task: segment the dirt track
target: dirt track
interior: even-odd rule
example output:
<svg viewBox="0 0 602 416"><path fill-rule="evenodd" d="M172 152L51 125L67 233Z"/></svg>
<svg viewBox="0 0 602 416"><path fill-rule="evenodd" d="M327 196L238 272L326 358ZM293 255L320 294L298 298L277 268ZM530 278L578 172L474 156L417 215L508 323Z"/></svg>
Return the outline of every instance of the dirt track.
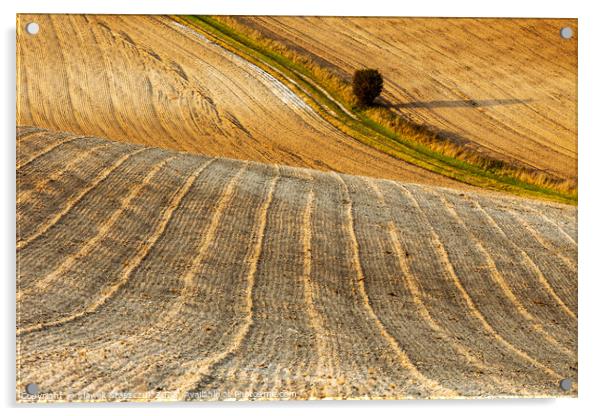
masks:
<svg viewBox="0 0 602 416"><path fill-rule="evenodd" d="M577 281L576 208L376 179L188 154L23 126L17 136L18 393L30 382L38 383L42 393L94 394L126 391L158 397L198 399L203 392L237 390L244 393L291 392L298 398L408 398L412 397L557 396L560 378L577 378Z"/></svg>
<svg viewBox="0 0 602 416"><path fill-rule="evenodd" d="M166 17L148 16L20 15L18 19L17 44L18 69L17 124L35 126L209 155L327 170L392 179L464 188L463 184L401 161L360 143L339 131L319 117L314 111L283 84L259 68L207 40L200 35ZM35 36L28 35L22 28L28 21L38 21L42 30Z"/></svg>
<svg viewBox="0 0 602 416"><path fill-rule="evenodd" d="M380 69L385 79L384 98L398 111L417 121L433 125L447 132L460 143L467 140L477 143L496 157L515 159L535 168L549 171L568 179L577 179L577 38L562 40L559 35L560 28L570 26L577 32L577 22L573 19L459 19L296 17L244 17L239 20L271 37L338 69L344 76L350 77L354 70L366 66Z"/></svg>

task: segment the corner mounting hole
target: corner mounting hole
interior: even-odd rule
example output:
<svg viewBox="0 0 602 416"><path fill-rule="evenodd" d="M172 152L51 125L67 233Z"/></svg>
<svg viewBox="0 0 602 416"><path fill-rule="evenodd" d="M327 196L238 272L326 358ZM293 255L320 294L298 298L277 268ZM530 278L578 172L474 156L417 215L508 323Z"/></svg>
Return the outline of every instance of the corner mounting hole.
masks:
<svg viewBox="0 0 602 416"><path fill-rule="evenodd" d="M26 30L28 34L32 35L36 35L39 32L40 28L38 23L34 22L29 22L25 27Z"/></svg>
<svg viewBox="0 0 602 416"><path fill-rule="evenodd" d="M573 382L572 381L570 378L566 378L566 379L561 380L559 384L561 389L564 391L569 391L572 387Z"/></svg>
<svg viewBox="0 0 602 416"><path fill-rule="evenodd" d="M34 383L31 383L26 385L25 389L27 393L28 394L33 395L37 395L39 391L38 385Z"/></svg>
<svg viewBox="0 0 602 416"><path fill-rule="evenodd" d="M571 27L563 27L560 31L560 36L564 39L569 39L573 37L573 31Z"/></svg>

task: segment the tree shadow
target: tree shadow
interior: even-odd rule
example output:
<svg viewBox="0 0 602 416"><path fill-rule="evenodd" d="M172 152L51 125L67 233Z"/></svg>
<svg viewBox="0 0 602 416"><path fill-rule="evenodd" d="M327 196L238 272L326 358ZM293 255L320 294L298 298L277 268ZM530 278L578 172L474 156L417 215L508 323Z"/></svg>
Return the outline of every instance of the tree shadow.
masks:
<svg viewBox="0 0 602 416"><path fill-rule="evenodd" d="M472 108L487 107L526 104L532 102L534 99L498 99L476 100L468 99L470 100L446 100L424 101L417 101L395 104L389 103L383 104L383 107L400 109L407 108Z"/></svg>

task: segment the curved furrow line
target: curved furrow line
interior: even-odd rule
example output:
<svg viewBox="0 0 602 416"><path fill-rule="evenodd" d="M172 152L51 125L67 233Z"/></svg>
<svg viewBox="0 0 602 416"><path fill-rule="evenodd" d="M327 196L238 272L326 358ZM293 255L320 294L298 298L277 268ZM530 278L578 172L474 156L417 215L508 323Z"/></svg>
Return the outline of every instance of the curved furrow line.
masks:
<svg viewBox="0 0 602 416"><path fill-rule="evenodd" d="M530 224L523 218L512 211L507 211L514 219L516 221L537 241L541 247L543 247L546 251L553 252L554 256L558 257L568 268L577 270L577 262L567 256L561 251L557 250Z"/></svg>
<svg viewBox="0 0 602 416"><path fill-rule="evenodd" d="M85 240L93 237L98 228L102 226L102 220L116 208L122 196L127 194L129 185L140 181L154 163L160 162L166 155L159 149L152 149L131 158L89 192L50 229L22 250L17 251L19 262L23 267L19 277L20 288L25 288L31 285L41 276L51 271L67 256L78 250ZM27 202L18 207L21 220L17 241L21 239L21 235L27 236L51 218L64 207L65 203L86 187L105 169L112 164L121 156L132 150L132 146L121 143L116 143L75 166L57 181L49 184L46 189L41 189L31 203ZM80 264L84 267L82 274L97 276L97 283L107 281L106 277L114 275L120 267L111 266L103 260L121 252L105 246L99 250L109 249L104 257L97 257L100 262L92 263L86 259ZM24 185L31 186L48 170L49 164L36 162L30 171L21 178ZM38 305L34 308L28 308L31 315L51 305L57 306L65 300L59 296L48 302L37 299ZM150 225L148 220L154 218L152 213L132 227L132 232L137 233L140 225L144 227ZM73 284L89 281L86 279L69 279L61 280L62 290ZM98 277L93 265L100 267L110 267L112 274L102 273ZM113 242L120 247L125 246L131 237L124 233L119 241ZM63 155L68 160L73 156L68 152ZM115 231L125 231L120 228L121 221ZM51 291L57 290L59 286L52 286ZM65 293L74 294L69 289Z"/></svg>
<svg viewBox="0 0 602 416"><path fill-rule="evenodd" d="M141 263L163 233L172 216L174 211L178 208L181 201L188 192L198 176L213 160L209 160L195 171L182 186L161 215L161 220L154 232L137 252L133 260L123 270L120 279L114 284L104 290L95 301L86 306L84 310L75 313L69 316L54 321L41 323L18 329L17 336L19 336L51 327L59 326L95 312L113 296L117 293L122 286L126 283L130 275ZM124 161L130 156L143 150L141 149L129 154L119 159Z"/></svg>
<svg viewBox="0 0 602 416"><path fill-rule="evenodd" d="M259 391L294 393L296 399L317 399L327 397L349 397L348 389L336 375L340 370L341 360L336 347L337 342L327 324L327 316L319 304L320 286L324 281L319 274L320 251L313 228L314 214L318 214L316 197L320 187L314 183L314 173L298 169L281 167L281 178L275 192L266 230L267 236L264 245L261 265L256 276L257 283L254 300L255 322L235 357L220 364L208 382L202 385L204 390L242 390L245 394Z"/></svg>
<svg viewBox="0 0 602 416"><path fill-rule="evenodd" d="M258 227L258 233L251 256L249 260L249 269L247 275L247 290L245 296L245 314L233 339L231 340L227 349L208 357L186 364L185 374L179 377L171 383L179 393L179 400L185 399L187 394L197 386L200 379L209 374L216 365L233 353L239 348L253 323L253 292L255 284L255 275L261 255L267 220L268 211L272 201L274 189L279 178L276 174L270 182L270 187L264 202L261 207Z"/></svg>
<svg viewBox="0 0 602 416"><path fill-rule="evenodd" d="M560 343L557 339L548 333L538 319L530 313L519 299L507 280L503 277L490 253L485 248L479 239L459 215L448 200L444 195L438 194L437 197L439 198L449 214L457 221L466 232L479 252L480 252L484 259L490 275L501 290L503 294L514 307L519 314L529 325L532 329L543 337L549 344L553 345L560 351L568 357L574 357L574 352Z"/></svg>
<svg viewBox="0 0 602 416"><path fill-rule="evenodd" d="M50 183L65 175L65 173L71 171L72 168L77 165L99 149L109 146L108 143L103 143L81 152L73 158L69 159L68 163L64 164L60 170L53 170L51 174L45 177L38 183L37 183L35 188L31 188L18 193L17 198L17 204L27 200L32 194L36 193L39 189L43 189Z"/></svg>
<svg viewBox="0 0 602 416"><path fill-rule="evenodd" d="M311 226L311 213L314 208L311 196L313 177L306 172L287 167L280 167L280 178L275 188L266 226L262 257L255 275L255 287L253 292L254 322L237 352L220 363L212 372L210 376L204 377L194 390L195 394L203 391L242 392L241 400L249 399L252 393L261 392L288 393L294 393L296 399L315 399L324 396L321 392L325 383L329 383L327 377L331 372L326 370L331 353L320 348L320 340L315 337L327 337L327 333L317 333L311 312L304 301L307 294L304 279L304 270L307 278L311 279L312 264L311 253L311 229L304 229L304 224ZM328 348L327 341L322 346Z"/></svg>
<svg viewBox="0 0 602 416"><path fill-rule="evenodd" d="M145 154L144 158L130 164L113 175L111 179L94 190L54 228L35 243L24 250L17 252L17 294L48 272L66 256L75 250L87 237L92 235L106 213L105 208L110 209L115 197L122 191L127 191L127 186L123 180L129 177L131 183L145 167L151 165L155 158ZM98 269L82 267L73 275L60 280L58 285L46 288L44 292L37 295L20 298L18 303L20 307L16 326L21 327L37 322L52 320L70 313L73 308L79 304L84 304L89 300L91 293L83 293L72 285L90 282L90 275L95 277L93 286L102 286L109 276L119 272L119 267L103 269L103 265L90 259L83 259L82 265L95 265ZM68 172L65 180L58 181L50 187L60 191L57 196L49 199L43 195L47 190L40 192L38 207L30 211L22 218L18 228L18 235L21 228L30 229L49 216L70 195L85 186L88 180L94 178L96 173L131 147L121 144L116 144ZM31 183L31 177L39 176L48 168L37 161L30 171L22 178L24 183ZM68 151L62 154L66 161L74 157ZM110 247L111 253L118 253L122 243L118 247ZM129 236L137 234L137 229L132 227ZM91 138L87 144L92 145L99 140ZM107 252L103 259L111 256ZM73 299L79 300L74 304Z"/></svg>
<svg viewBox="0 0 602 416"><path fill-rule="evenodd" d="M329 337L325 327L324 318L317 308L315 300L315 283L312 274L313 267L312 254L312 219L315 208L315 191L312 187L309 192L307 197L307 201L302 219L302 239L303 261L302 276L304 303L307 307L307 312L312 330L315 337L315 345L316 349L315 354L317 361L315 371L315 375L309 382L314 385L311 389L310 398L321 398L325 391L324 386L319 384L327 382L324 375L329 375L334 373L334 365L333 358L335 353L329 345Z"/></svg>
<svg viewBox="0 0 602 416"><path fill-rule="evenodd" d="M73 191L81 186L82 182L102 169L105 161L112 158L117 153L113 147L101 140L90 137L85 137L62 146L60 152L51 152L37 159L31 164L16 173L17 190L16 201L16 213L18 228L17 241L21 239L23 230L30 230L45 220ZM99 163L90 169L90 165L82 162L86 160L86 155L88 160L95 160Z"/></svg>
<svg viewBox="0 0 602 416"><path fill-rule="evenodd" d="M315 198L314 191L312 188L308 194L306 206L303 215L303 223L302 227L303 233L302 239L303 249L303 265L302 276L304 301L307 306L307 313L309 316L310 324L315 335L316 345L316 354L318 362L316 372L318 377L322 374L331 374L333 365L331 357L332 353L327 346L327 334L322 317L316 307L314 299L314 285L312 277L312 233L311 228L312 216L312 212L315 208Z"/></svg>
<svg viewBox="0 0 602 416"><path fill-rule="evenodd" d="M76 140L84 138L84 136L68 136L68 137L43 149L43 150L33 155L29 158L22 162L17 164L16 169L17 172L21 170L25 167L41 157L51 152L56 149L63 144Z"/></svg>
<svg viewBox="0 0 602 416"><path fill-rule="evenodd" d="M513 212L508 211L514 220L540 245L536 247L529 246L524 249L529 249L531 258L538 256L538 262L551 270L550 275L557 279L554 285L554 288L563 301L575 316L577 316L577 295L570 288L575 282L577 278L577 262L572 258L566 255L564 251L548 240L537 230L522 217ZM558 259L560 264L556 263Z"/></svg>
<svg viewBox="0 0 602 416"><path fill-rule="evenodd" d="M316 310L320 314L325 332L331 373L322 374L314 385L314 394L321 398L330 397L341 399L349 397L378 397L387 393L399 395L404 387L408 387L410 396L424 394L426 389L420 385L410 385L412 379L408 375L409 371L398 363L398 359L385 340L381 338L371 321L367 319L354 279L348 278L354 275L351 258L351 249L347 240L346 219L341 207L345 201L344 189L331 173L327 174L314 172L312 182L314 192L314 208L310 220L312 239L312 267L310 273L313 285L312 296ZM376 368L380 368L380 377L376 373ZM402 385L392 385L398 382Z"/></svg>
<svg viewBox="0 0 602 416"><path fill-rule="evenodd" d="M482 374L476 370L478 377L496 375L510 384L510 389L490 386L484 394L481 388L471 389L471 393L481 396L512 394L519 385L529 390L529 396L545 395L556 389L556 385L550 382L550 376L535 368L527 361L513 353L508 354L508 349L494 339L491 333L484 329L482 322L473 317L449 270L448 260L453 266L453 271L471 296L474 304L492 327L496 327L497 320L487 318L487 312L493 312L495 317L502 313L498 307L490 311L489 304L480 305L484 298L495 298L495 294L479 296L490 292L487 288L483 288L481 282L486 280L476 263L471 245L467 243L461 231L451 229L449 224L439 221L447 215L433 208L434 203L421 201L426 211L421 211L401 187L387 181L378 181L378 186L386 200L386 204L393 208L390 212L410 269L417 278L415 282L422 294L422 300L432 316L452 337L488 366L488 370ZM438 356L455 357L453 352L436 353L435 351L418 349L421 358L430 351L436 364ZM391 288L402 300L410 297L409 293L397 293L403 288ZM441 237L439 242L430 231L431 227L442 232L436 237ZM447 258L442 257L440 243L444 245ZM450 363L451 369L462 368L459 364ZM507 339L513 339L513 345L518 345L511 332ZM455 380L459 377L453 374L445 377ZM412 322L419 322L416 317L407 317ZM381 262L386 262L390 256L383 256ZM427 222L425 212L433 221ZM435 364L436 373L440 372Z"/></svg>
<svg viewBox="0 0 602 416"><path fill-rule="evenodd" d="M192 262L181 278L182 284L177 299L170 305L168 310L161 314L159 320L140 332L129 338L127 344L122 344L120 340L108 345L103 345L102 348L110 348L113 353L125 352L125 348L130 345L137 346L142 344L145 340L154 339L169 331L173 326L173 322L178 320L177 318L186 304L192 302L198 297L196 281L201 278L200 269L206 259L208 251L216 239L218 228L222 220L224 212L229 205L233 203L233 197L239 180L248 168L247 161L229 181L219 198L216 202L207 228L202 230L203 237L199 246L195 251ZM150 360L157 361L151 356L141 362L132 361L130 366L115 372L112 379L102 386L90 386L102 391L107 385L117 391L127 383L115 384L114 380L120 378L128 378L122 376L126 372L131 373L133 369L137 376L144 375L145 370L152 369ZM116 344L117 349L110 346Z"/></svg>
<svg viewBox="0 0 602 416"><path fill-rule="evenodd" d="M559 204L543 204L535 200L525 199L521 200L519 204L509 201L499 194L491 193L480 195L475 193L471 195L485 208L497 209L515 207L515 209L506 211L516 213L516 217L522 220L539 235L540 240L545 241L544 246L550 246L554 255L562 254L567 257L568 263L572 263L576 266L577 253L578 247L575 238L577 234L578 208ZM567 226L571 229L569 233L560 226L563 225Z"/></svg>
<svg viewBox="0 0 602 416"><path fill-rule="evenodd" d="M182 301L167 314L164 322L169 322L173 316L177 315L182 307L187 301L196 297L195 284L195 278L197 278L197 270L202 263L211 244L217 237L216 233L226 207L232 203L234 193L237 182L248 167L248 161L243 166L232 179L224 191L220 198L216 203L215 210L208 226L204 233L204 238L201 245L196 253L192 264L182 278L184 285L179 297Z"/></svg>
<svg viewBox="0 0 602 416"><path fill-rule="evenodd" d="M525 388L518 387L511 383L507 380L494 374L488 374L492 363L486 363L482 358L478 358L471 349L467 348L455 338L453 333L439 324L429 310L423 299L424 294L420 286L418 276L415 275L408 264L407 255L408 251L402 247L402 242L400 238L400 232L396 227L389 213L387 223L387 232L393 248L402 277L403 281L411 294L412 300L416 306L418 311L422 318L428 325L433 332L433 338L443 338L446 343L450 344L453 349L478 371L474 373L487 374L490 379L495 383L495 388L501 388L514 394L525 394ZM374 180L364 179L364 180L377 196L377 201L389 211L393 208L386 203L383 195ZM482 378L479 382L483 383Z"/></svg>
<svg viewBox="0 0 602 416"><path fill-rule="evenodd" d="M78 194L66 201L66 205L49 220L37 228L29 237L19 240L16 245L18 251L26 247L26 246L46 232L59 221L89 192L100 183L106 179L112 172L124 163L131 157L148 149L144 148L140 148L130 153L126 154L120 158L113 164L102 171L99 176Z"/></svg>
<svg viewBox="0 0 602 416"><path fill-rule="evenodd" d="M38 153L42 149L46 148L51 143L62 142L63 139L69 135L66 133L58 134L58 141L56 137L49 138L47 132L45 129L29 126L23 127L17 126L16 145L16 166L18 166L28 159L30 155Z"/></svg>
<svg viewBox="0 0 602 416"><path fill-rule="evenodd" d="M102 310L79 321L77 325L71 325L24 338L23 342L32 343L47 357L59 353L63 358L61 363L46 359L47 374L35 374L53 388L69 388L75 391L99 391L98 386L103 383L111 388L127 380L127 391L134 391L138 373L154 370L161 359L177 364L184 358L177 353L187 354L187 349L193 350L192 356L198 355L201 340L182 336L182 331L203 337L207 310L196 309L196 316L192 317L195 330L183 317L179 317L180 325L168 329L176 330L177 336L166 336L165 332L148 333L161 318L162 311L170 309L182 287L180 277L186 272L194 257L194 251L203 239L204 230L210 219L215 203L239 168L240 162L220 160L202 171L172 217L165 231L141 264L132 274L118 295L112 298ZM133 259L129 253L137 250L137 241L144 243L153 232L159 221L142 221L148 224L137 228L141 218L154 217L156 211L168 204L188 177L205 158L197 156L185 156L175 161L149 191L149 199L143 193L137 203L144 206L118 224L121 230L102 243L106 250L111 250L110 242L131 238L128 230L139 236L121 250L127 255L111 256L96 251L81 264L89 267L92 278L103 279L102 273L94 272L94 265L101 269L119 265L117 272ZM74 339L89 361L82 366L80 357L69 349L65 351L59 346L65 338ZM151 374L143 384L156 385L156 375ZM231 250L227 248L216 254L219 258L228 257ZM92 373L95 377L83 379L78 375L83 371ZM103 322L112 321L114 316L121 316L108 328ZM244 219L235 215L240 210L234 210L228 218ZM161 183L170 190L168 194L163 193ZM239 263L243 260L236 257L232 262ZM140 338L141 332L149 336L145 339ZM202 270L201 275L206 276L208 271ZM124 364L121 357L129 357ZM224 234L228 235L231 230L225 229Z"/></svg>
<svg viewBox="0 0 602 416"><path fill-rule="evenodd" d="M119 355L125 355L129 357L127 365L114 368L104 380L105 384L92 384L82 389L93 389L98 391L107 388L117 392L121 388L152 388L146 393L159 394L163 391L175 392L181 388L179 380L187 376L192 377L190 368L187 374L186 369L199 361L199 356L210 356L215 358L214 350L229 350L233 345L226 345L231 332L236 332L233 338L240 334L236 319L231 319L232 331L227 325L228 318L223 315L215 318L224 322L223 334L219 335L216 328L210 333L206 333L206 324L212 326L218 322L207 312L214 308L221 309L216 299L207 305L215 305L210 309L199 307L198 302L208 303L203 300L209 300L218 295L222 280L230 284L236 283L204 269L221 257L212 253L211 248L216 248L215 243L222 240L206 236L208 231L203 229L199 247L205 247L203 256L199 256L196 247L194 255L190 255L197 264L196 271L198 278L196 287L186 287L183 283L184 278L177 278L182 284L178 291L179 295L175 302L170 302L162 308L169 308L168 315L173 315L171 322L163 315L159 317L159 324L149 321L150 330L134 331L133 336L113 341L106 349ZM219 200L222 207L228 209L228 218L232 219L235 213L241 214L238 209L240 199L246 192L238 189L240 184L235 179L248 178L249 174L242 176L243 170L238 169L238 175L229 178L219 190ZM231 260L227 249L222 254L230 263L245 264L255 262L257 237L252 237L248 247L248 252L243 259L236 257ZM257 207L253 204L242 210L254 216L253 227L261 223L260 218L264 213L265 194L269 191L267 185L265 191L253 190L253 194L259 191L261 206ZM205 221L224 227L224 212L221 208L219 213L212 212ZM170 340L162 341L166 334L174 330L173 320L180 321L176 330L178 339L174 343ZM237 227L228 226L222 231L236 240ZM209 286L219 286L201 288L200 283L210 278ZM236 189L237 194L234 199L225 195ZM206 337L218 337L212 345ZM236 289L232 286L226 286L225 290L232 291ZM104 350L105 345L101 345L94 350ZM183 270L183 274L192 268L188 266ZM240 309L238 305L232 305L234 310ZM180 398L187 391L179 391ZM244 186L249 187L254 181L252 180ZM186 292L190 297L181 299ZM212 234L218 233L218 229L214 228ZM259 235L261 228L253 233ZM155 384L158 390L151 390ZM146 343L146 348L139 348ZM137 276L139 280L145 276ZM263 185L257 183L254 187Z"/></svg>
<svg viewBox="0 0 602 416"><path fill-rule="evenodd" d="M405 351L402 350L397 340L389 333L384 325L373 309L367 294L364 281L365 277L359 253L359 246L354 228L354 222L352 210L352 204L348 187L339 174L332 173L342 185L348 201L344 209L347 220L345 227L348 233L352 250L352 263L356 274L355 281L366 312L377 328L381 335L387 342L395 353L403 367L408 369L411 373L414 379L428 388L432 392L434 397L458 397L458 392L441 386L439 382L429 379L421 373L409 358Z"/></svg>
<svg viewBox="0 0 602 416"><path fill-rule="evenodd" d="M570 243L576 247L578 247L578 243L575 240L564 228L560 226L561 225L550 218L544 213L539 209L533 208L529 208L532 212L536 212L543 220L549 223L558 229L558 230Z"/></svg>
<svg viewBox="0 0 602 416"><path fill-rule="evenodd" d="M223 361L213 372L209 384L199 383L195 389L235 390L242 391L242 400L247 400L252 393L260 391L281 392L295 392L297 398L313 399L323 397L324 383L328 384L327 376L332 373L332 353L328 351L327 337L320 314L317 310L313 298L311 246L311 218L314 207L313 189L304 190L314 177L303 173L290 172L287 167L281 167L281 177L275 189L267 224L262 256L267 264L261 263L256 274L256 287L254 291L254 322L236 354ZM280 269L275 262L285 254L291 257L292 266ZM307 193L307 197L292 196L300 203L293 208L290 200L282 197L292 192ZM289 305L289 296L302 297L307 308L296 310L300 305ZM288 238L274 238L274 233L282 236L283 228L288 229ZM287 212L299 219L291 222L282 216ZM303 359L309 348L314 351L310 360ZM273 331L276 327L287 328L284 334ZM295 242L288 243L289 238L295 238ZM300 381L305 387L299 390ZM295 274L289 277L289 269ZM290 208L300 212L289 212Z"/></svg>
<svg viewBox="0 0 602 416"><path fill-rule="evenodd" d="M518 251L528 265L533 271L537 277L537 279L562 310L570 317L574 320L578 319L571 309L567 307L567 306L558 295L540 269L534 262L528 254L514 243L501 228L499 225L479 203L476 199L472 199L479 211L486 217L489 224L502 235L507 242Z"/></svg>
<svg viewBox="0 0 602 416"><path fill-rule="evenodd" d="M449 258L448 254L437 232L430 221L428 217L412 193L404 187L392 182L406 193L416 208L421 211L426 222L429 226L431 236L436 243L435 246L447 269L448 274L452 279L457 289L462 296L471 315L479 321L485 330L489 333L502 345L510 351L544 372L554 379L554 382L563 378L560 374L541 363L508 341L495 330L477 307L474 301L456 274L455 269Z"/></svg>
<svg viewBox="0 0 602 416"><path fill-rule="evenodd" d="M150 182L154 179L157 174L169 161L173 160L177 156L171 156L156 164L148 173L143 181L132 187L127 195L120 201L119 206L103 223L94 237L90 239L77 251L68 256L52 271L36 281L33 286L22 291L17 292L17 302L33 292L42 292L46 286L51 285L55 280L60 279L65 272L72 268L75 263L84 257L88 256L91 251L95 249L97 243L108 235L123 213L129 206L132 200L138 196Z"/></svg>

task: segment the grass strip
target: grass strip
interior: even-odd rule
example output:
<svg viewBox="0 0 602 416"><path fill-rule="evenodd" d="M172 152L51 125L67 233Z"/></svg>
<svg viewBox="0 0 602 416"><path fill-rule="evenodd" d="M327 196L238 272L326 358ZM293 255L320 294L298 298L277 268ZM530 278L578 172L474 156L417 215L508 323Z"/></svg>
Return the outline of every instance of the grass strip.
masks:
<svg viewBox="0 0 602 416"><path fill-rule="evenodd" d="M327 121L348 135L361 142L399 159L431 171L471 185L493 190L499 190L521 196L526 196L577 205L577 193L558 190L525 181L511 175L505 175L436 151L421 143L406 137L367 116L365 112L345 103L340 94L317 80L314 73L304 65L292 60L278 52L265 47L249 37L213 17L207 16L172 16L174 20L194 30L199 31L224 48L243 57L280 80L292 89Z"/></svg>

